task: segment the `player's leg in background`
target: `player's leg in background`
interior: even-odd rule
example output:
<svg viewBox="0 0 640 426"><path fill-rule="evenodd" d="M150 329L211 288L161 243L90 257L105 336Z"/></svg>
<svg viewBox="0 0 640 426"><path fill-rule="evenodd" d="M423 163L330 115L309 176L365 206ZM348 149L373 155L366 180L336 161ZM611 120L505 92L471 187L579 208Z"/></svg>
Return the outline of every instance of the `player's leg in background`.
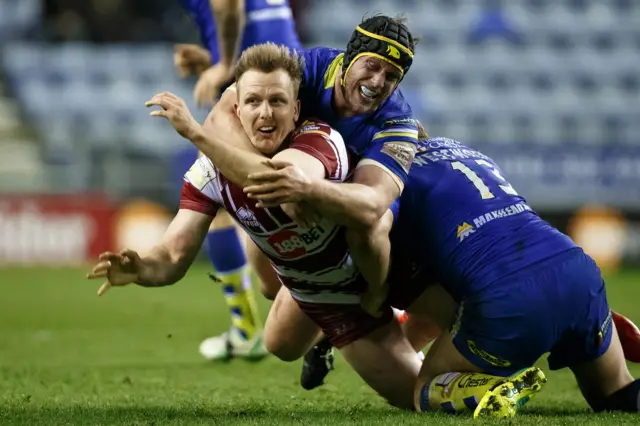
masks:
<svg viewBox="0 0 640 426"><path fill-rule="evenodd" d="M234 221L226 212L220 211L213 223L207 239L208 254L215 271L215 279L220 282L226 303L229 308L231 317L231 329L222 335L209 338L202 342L200 349L201 354L208 359L226 359L232 356L238 356L256 359L266 355L262 340L262 326L258 314L251 284L251 274L247 264L243 243Z"/></svg>
<svg viewBox="0 0 640 426"><path fill-rule="evenodd" d="M279 291L271 308L265 325L264 338L266 349L280 359L287 362L295 361L308 352L321 336L321 330L301 309L291 295L287 288L282 287Z"/></svg>

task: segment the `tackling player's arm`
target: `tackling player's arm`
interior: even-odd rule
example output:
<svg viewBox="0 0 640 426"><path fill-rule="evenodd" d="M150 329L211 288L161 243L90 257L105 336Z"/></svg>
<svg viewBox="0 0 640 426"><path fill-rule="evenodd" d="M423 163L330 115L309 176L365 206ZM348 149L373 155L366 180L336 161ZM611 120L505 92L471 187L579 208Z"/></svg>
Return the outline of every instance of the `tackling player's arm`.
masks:
<svg viewBox="0 0 640 426"><path fill-rule="evenodd" d="M409 123L401 127L395 126L377 133L374 137L371 145L357 166L351 183L336 184L326 181L314 181L307 193L306 200L323 214L350 228L362 228L369 229L376 226L391 204L402 192L416 149L418 129Z"/></svg>
<svg viewBox="0 0 640 426"><path fill-rule="evenodd" d="M246 133L234 117L230 117L226 120L219 116L214 120L221 120L228 124L228 131L199 131L190 139L201 152L208 157L224 176L232 182L243 187L247 186L249 182L248 176L253 173L273 170L266 160L266 156L237 147L248 144ZM273 160L287 161L303 170L309 177L317 179L324 179L326 174L323 161L308 153L296 148L288 148L274 155ZM310 138L323 137L320 135L315 135ZM303 137L297 136L296 139Z"/></svg>
<svg viewBox="0 0 640 426"><path fill-rule="evenodd" d="M231 69L239 55L240 45L246 19L245 10L245 0L209 0L213 16L216 26L220 56L219 62Z"/></svg>

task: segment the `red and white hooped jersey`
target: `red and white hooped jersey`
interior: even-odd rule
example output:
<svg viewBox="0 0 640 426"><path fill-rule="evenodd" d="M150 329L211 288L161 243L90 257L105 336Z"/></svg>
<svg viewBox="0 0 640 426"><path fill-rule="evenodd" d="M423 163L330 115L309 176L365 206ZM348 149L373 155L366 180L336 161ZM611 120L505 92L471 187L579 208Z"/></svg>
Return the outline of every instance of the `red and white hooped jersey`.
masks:
<svg viewBox="0 0 640 426"><path fill-rule="evenodd" d="M366 288L366 284L352 262L345 237L345 228L324 217L314 228L300 228L279 208L258 208L255 201L247 197L241 186L232 183L222 175L207 157L201 156L185 175L180 208L193 210L213 216L219 207L227 210L269 258L282 283L288 288L297 300L314 303L360 303L359 294ZM316 120L303 123L284 143L287 148L300 150L318 159L324 166L326 179L337 182L344 182L350 171L349 155L341 135L325 123Z"/></svg>

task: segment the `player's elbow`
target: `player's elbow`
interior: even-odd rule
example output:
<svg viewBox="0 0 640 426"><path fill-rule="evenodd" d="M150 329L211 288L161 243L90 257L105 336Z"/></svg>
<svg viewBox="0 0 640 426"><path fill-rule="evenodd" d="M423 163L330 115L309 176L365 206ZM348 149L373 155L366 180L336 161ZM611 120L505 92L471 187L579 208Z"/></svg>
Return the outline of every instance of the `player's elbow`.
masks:
<svg viewBox="0 0 640 426"><path fill-rule="evenodd" d="M364 208L360 210L360 217L356 224L352 228L360 232L371 233L376 227L380 226L380 222L388 208L388 203L380 197L375 196L368 199L368 205Z"/></svg>
<svg viewBox="0 0 640 426"><path fill-rule="evenodd" d="M348 228L346 231L346 239L351 250L358 250L368 247L380 236L388 236L393 224L393 214L389 211L387 215L383 213L382 217L379 217L372 215L371 222L367 224L367 226L352 228Z"/></svg>

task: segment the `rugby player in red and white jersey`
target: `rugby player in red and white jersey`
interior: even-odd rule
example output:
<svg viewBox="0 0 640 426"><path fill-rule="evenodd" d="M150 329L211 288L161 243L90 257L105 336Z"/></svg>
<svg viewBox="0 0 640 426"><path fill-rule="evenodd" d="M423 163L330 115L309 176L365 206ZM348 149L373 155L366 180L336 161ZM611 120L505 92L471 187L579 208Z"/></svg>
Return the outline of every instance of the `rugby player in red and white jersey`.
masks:
<svg viewBox="0 0 640 426"><path fill-rule="evenodd" d="M380 318L369 315L360 306L361 296L367 289L366 283L352 262L342 227L329 220L308 215L303 204L290 204L274 208L261 208L243 191L250 174L270 169L265 157L290 162L317 180L323 178L339 182L346 178L349 168L347 153L340 135L324 123L312 121L295 130L299 109L297 91L302 73L300 59L285 48L266 43L244 51L237 68L237 104L235 109L243 130L249 137L252 153L238 149L236 140L223 140L237 130L235 120L217 124L215 137L222 140L219 159L200 158L186 174L179 211L159 244L143 257L131 250L103 254L88 278L106 278L99 295L111 287L133 283L151 287L173 284L182 278L198 253L213 218L220 207L227 210L244 228L253 240L268 257L286 288L280 289L266 324L264 337L267 348L283 360L299 359L325 333L341 351L346 359L368 384L396 406L412 400L414 382L420 367L420 362L396 321L390 321L390 307ZM167 118L180 134L191 141L211 136L195 120L181 99L167 92L154 96L146 105L163 107L150 114Z"/></svg>

